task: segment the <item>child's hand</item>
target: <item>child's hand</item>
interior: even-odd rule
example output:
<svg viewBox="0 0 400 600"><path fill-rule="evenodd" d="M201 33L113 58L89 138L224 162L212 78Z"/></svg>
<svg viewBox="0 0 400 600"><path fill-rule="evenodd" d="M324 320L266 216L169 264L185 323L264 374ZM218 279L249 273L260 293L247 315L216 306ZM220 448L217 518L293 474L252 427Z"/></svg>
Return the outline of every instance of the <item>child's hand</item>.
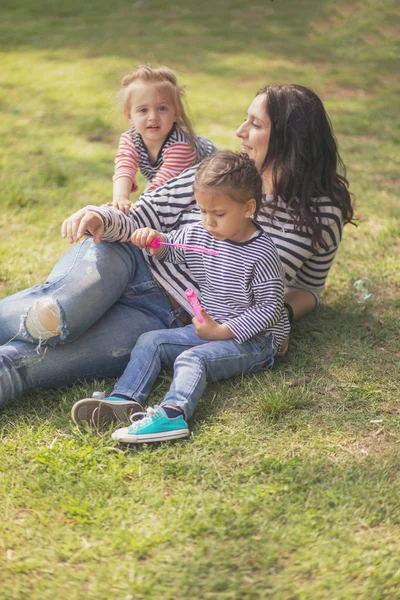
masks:
<svg viewBox="0 0 400 600"><path fill-rule="evenodd" d="M134 206L130 200L126 198L117 198L111 202L107 203L107 206L111 206L123 212L124 214L129 215L130 213L131 208Z"/></svg>
<svg viewBox="0 0 400 600"><path fill-rule="evenodd" d="M61 228L61 234L63 238L68 238L69 244L77 241L86 234L86 230L92 234L94 243L99 244L104 234L104 223L102 218L98 213L84 209L81 209L64 221Z"/></svg>
<svg viewBox="0 0 400 600"><path fill-rule="evenodd" d="M164 235L155 230L150 228L142 228L135 231L132 236L130 240L134 245L140 248L147 247L152 241L155 237L159 237L161 240L165 240ZM149 248L150 254L154 255L159 254L163 249L162 245L158 248Z"/></svg>
<svg viewBox="0 0 400 600"><path fill-rule="evenodd" d="M192 320L196 333L201 339L209 341L225 340L234 338L233 332L224 324L220 324L210 317L206 311L202 308L201 315L204 320L202 324L196 316Z"/></svg>

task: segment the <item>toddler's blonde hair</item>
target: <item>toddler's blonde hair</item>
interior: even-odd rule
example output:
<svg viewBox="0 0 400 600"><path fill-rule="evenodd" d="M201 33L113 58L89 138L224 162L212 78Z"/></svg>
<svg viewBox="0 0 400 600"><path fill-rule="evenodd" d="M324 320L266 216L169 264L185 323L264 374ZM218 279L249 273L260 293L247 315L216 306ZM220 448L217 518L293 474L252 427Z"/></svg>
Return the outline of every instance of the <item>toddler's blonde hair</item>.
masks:
<svg viewBox="0 0 400 600"><path fill-rule="evenodd" d="M183 106L184 88L179 86L177 80L176 76L172 70L164 66L158 67L154 67L150 65L141 65L124 76L121 83L121 88L117 95L117 100L121 106L125 117L129 120L132 100L135 90L135 84L140 83L155 85L161 93L167 93L174 105L177 117L177 126L186 133L186 134L192 146L195 139L195 135L191 124Z"/></svg>

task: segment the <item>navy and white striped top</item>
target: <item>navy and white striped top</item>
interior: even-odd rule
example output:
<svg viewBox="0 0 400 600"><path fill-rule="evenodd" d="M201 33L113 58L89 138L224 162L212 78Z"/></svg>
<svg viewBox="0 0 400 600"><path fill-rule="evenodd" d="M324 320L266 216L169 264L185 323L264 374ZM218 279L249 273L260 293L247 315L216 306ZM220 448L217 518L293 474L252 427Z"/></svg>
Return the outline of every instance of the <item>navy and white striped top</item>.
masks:
<svg viewBox="0 0 400 600"><path fill-rule="evenodd" d="M271 196L264 196L262 205L258 213L257 222L265 232L269 234L275 244L285 270L285 288L301 288L313 293L318 301L341 239L342 231L342 216L340 208L333 205L329 198L319 198L318 202L322 216L323 235L329 246L328 250L321 249L313 250L311 232L306 230L296 231L293 219L286 209L285 202L280 200L274 217L271 221L269 204L271 200ZM150 227L165 234L200 221L200 212L197 206L193 192L193 185L196 167L191 167L153 192L143 194L128 216L114 208L105 205L101 207L87 206L102 215L105 225L104 241L126 242L137 228ZM154 276L161 284L188 312L193 313L183 292L189 287L199 292L188 268L182 264L176 265L148 259Z"/></svg>
<svg viewBox="0 0 400 600"><path fill-rule="evenodd" d="M114 181L122 177L126 177L132 180L131 192L137 191L136 175L138 167L142 174L150 183L146 190L151 191L163 185L166 181L178 175L187 168L199 163L205 157L216 152L217 149L209 139L197 135L191 144L186 134L174 124L163 143L155 161L151 161L148 150L139 132L133 127L121 136L115 162Z"/></svg>
<svg viewBox="0 0 400 600"><path fill-rule="evenodd" d="M219 252L219 256L198 253L171 247L164 247L162 252L155 256L156 260L167 261L176 264L185 262L190 269L200 289L200 297L202 305L209 315L217 322L226 324L234 334L237 341L242 343L258 334L267 333L273 337L274 346L277 350L290 330L287 314L283 307L284 285L284 271L274 244L269 236L264 233L261 229L245 242L241 243L230 240L217 240L206 231L200 222L196 224L166 235L166 241L174 243L195 245Z"/></svg>

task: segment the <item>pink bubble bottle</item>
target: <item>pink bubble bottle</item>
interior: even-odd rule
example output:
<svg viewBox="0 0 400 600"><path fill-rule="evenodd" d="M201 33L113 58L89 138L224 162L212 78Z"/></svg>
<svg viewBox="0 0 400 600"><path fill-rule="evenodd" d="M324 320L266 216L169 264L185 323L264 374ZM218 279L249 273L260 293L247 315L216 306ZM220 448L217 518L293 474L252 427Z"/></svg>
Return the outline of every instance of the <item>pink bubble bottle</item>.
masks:
<svg viewBox="0 0 400 600"><path fill-rule="evenodd" d="M198 319L200 323L204 323L204 319L201 315L201 312L203 309L193 289L189 288L185 290L185 295L194 312L195 315Z"/></svg>

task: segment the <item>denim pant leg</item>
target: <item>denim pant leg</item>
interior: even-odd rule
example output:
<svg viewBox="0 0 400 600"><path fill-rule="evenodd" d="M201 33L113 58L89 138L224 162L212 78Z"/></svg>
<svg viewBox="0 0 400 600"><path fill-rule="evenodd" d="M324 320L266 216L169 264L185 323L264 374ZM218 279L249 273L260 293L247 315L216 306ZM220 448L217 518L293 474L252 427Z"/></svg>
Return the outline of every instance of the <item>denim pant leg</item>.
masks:
<svg viewBox="0 0 400 600"><path fill-rule="evenodd" d="M189 419L193 414L198 402L203 394L208 381L216 381L230 378L242 374L253 373L267 369L273 364L275 352L271 336L261 335L241 344L233 340L215 341L194 347L181 353L175 360L173 381L169 390L161 404L180 407L184 412L185 418Z"/></svg>
<svg viewBox="0 0 400 600"><path fill-rule="evenodd" d="M98 320L120 297L135 273L136 263L132 244L124 244L102 243L96 246L90 238L77 245L60 258L44 284L40 284L3 299L0 303L0 344L5 344L12 339L37 343L39 339L29 334L25 327L27 316L39 300L53 299L59 310L61 321L60 333L43 343L54 345L62 341L70 341L79 336Z"/></svg>
<svg viewBox="0 0 400 600"><path fill-rule="evenodd" d="M69 343L60 343L54 347L49 346L41 347L34 343L17 339L0 347L0 407L27 389L38 387L50 388L95 378L116 377L122 373L129 360L130 351L142 333L150 330L180 326L178 311L173 310L165 294L153 279L142 254L132 244L103 244L108 248L101 254L108 257L108 269L103 263L99 277L94 283L99 297L95 298L92 306L79 295L80 283L79 275L87 264L87 258L81 261L84 256L77 247L73 253L74 261L65 263L66 271L58 264L52 274L55 280L51 282L52 292L68 306L65 312L68 329L78 336L78 329L86 329L78 338ZM0 328L7 330L4 313L8 313L17 330L22 310L41 296L42 288L47 289L45 284L16 295L14 315L8 298L3 301L6 306L0 319ZM85 324L85 314L91 321L96 313L97 321L91 326ZM122 291L115 273L124 281ZM74 313L81 311L79 319ZM8 335L14 332L9 330ZM75 297L75 309L73 303Z"/></svg>
<svg viewBox="0 0 400 600"><path fill-rule="evenodd" d="M173 367L176 358L183 352L195 346L207 343L196 335L193 324L176 329L153 331L141 335L131 353L130 361L121 377L115 385L112 393L128 396L140 403L144 404L151 392L153 386L162 368Z"/></svg>

